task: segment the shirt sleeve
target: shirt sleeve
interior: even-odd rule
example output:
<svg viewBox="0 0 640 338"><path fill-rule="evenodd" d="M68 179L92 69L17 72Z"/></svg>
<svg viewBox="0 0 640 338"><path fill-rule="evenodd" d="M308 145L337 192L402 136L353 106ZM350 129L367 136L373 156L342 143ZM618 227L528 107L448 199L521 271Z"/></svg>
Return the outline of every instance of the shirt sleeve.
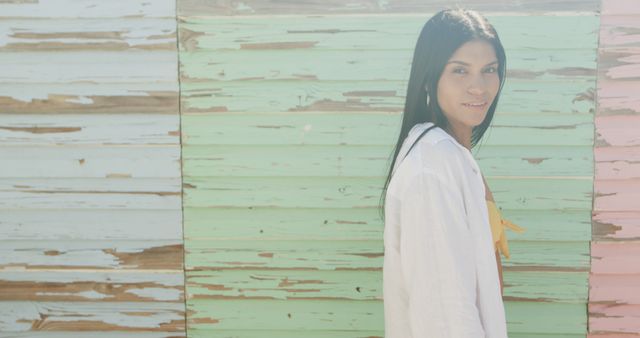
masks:
<svg viewBox="0 0 640 338"><path fill-rule="evenodd" d="M401 195L400 210L400 252L403 277L408 294L409 318L413 338L484 338L485 336L476 302L476 268L474 254L474 243L468 226L462 192L448 185L433 172L425 170L414 178Z"/></svg>

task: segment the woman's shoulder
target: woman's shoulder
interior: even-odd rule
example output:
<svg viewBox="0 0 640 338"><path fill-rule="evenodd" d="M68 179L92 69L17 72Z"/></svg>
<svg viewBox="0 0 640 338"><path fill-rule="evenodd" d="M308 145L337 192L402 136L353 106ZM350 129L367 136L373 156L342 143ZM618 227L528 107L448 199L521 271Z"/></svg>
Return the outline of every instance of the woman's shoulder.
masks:
<svg viewBox="0 0 640 338"><path fill-rule="evenodd" d="M461 146L445 131L437 126L430 130L419 139L417 139L425 130L433 125L430 121L415 125L408 134L399 154L399 160L402 159L394 175L395 184L399 191L403 191L418 181L418 175L427 175L437 179L449 187L459 189L467 170L471 165ZM408 154L408 149L415 141L415 145Z"/></svg>

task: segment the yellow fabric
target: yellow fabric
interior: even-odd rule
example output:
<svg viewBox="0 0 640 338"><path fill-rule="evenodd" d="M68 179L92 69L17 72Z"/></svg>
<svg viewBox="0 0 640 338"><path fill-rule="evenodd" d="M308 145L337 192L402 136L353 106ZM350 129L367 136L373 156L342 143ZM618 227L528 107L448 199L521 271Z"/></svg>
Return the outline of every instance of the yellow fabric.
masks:
<svg viewBox="0 0 640 338"><path fill-rule="evenodd" d="M503 218L502 217L494 201L486 200L488 209L492 235L495 249L496 251L499 250L508 260L510 256L505 230L506 227L516 232L521 233L527 230Z"/></svg>

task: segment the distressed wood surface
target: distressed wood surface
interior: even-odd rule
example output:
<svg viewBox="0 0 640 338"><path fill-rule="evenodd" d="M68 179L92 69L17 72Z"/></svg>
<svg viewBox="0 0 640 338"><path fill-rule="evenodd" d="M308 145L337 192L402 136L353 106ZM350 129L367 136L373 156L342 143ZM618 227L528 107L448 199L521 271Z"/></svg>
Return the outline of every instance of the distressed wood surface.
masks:
<svg viewBox="0 0 640 338"><path fill-rule="evenodd" d="M0 19L25 18L93 18L97 19L131 17L132 18L167 17L171 18L175 17L175 2L169 1L152 1L148 2L123 0L112 0L107 2L98 0L43 0L39 1L25 0L9 0L0 2Z"/></svg>
<svg viewBox="0 0 640 338"><path fill-rule="evenodd" d="M133 113L120 116L114 119L111 115L85 113L81 111L77 114L32 114L27 118L22 114L0 114L0 142L4 147L17 146L34 146L43 149L50 149L54 146L94 146L94 151L100 151L99 148L117 146L134 151L137 147L144 146L148 149L158 146L172 146L177 150L180 145L180 134L179 130L180 118L177 114L170 115L156 114L137 114Z"/></svg>
<svg viewBox="0 0 640 338"><path fill-rule="evenodd" d="M16 0L0 2L0 156L5 160L0 171L0 313L0 337L186 337L182 222L178 66L175 1L140 1Z"/></svg>
<svg viewBox="0 0 640 338"><path fill-rule="evenodd" d="M236 208L199 208L187 207L185 211L185 223L190 224L185 230L185 239L214 240L378 240L382 237L383 224L377 209L370 208L351 209L339 208L272 208L268 207ZM588 241L592 238L589 226L591 222L591 212L587 210L546 210L543 214L536 210L516 209L508 209L501 206L501 211L504 216L517 224L529 224L526 232L512 237L510 241L526 240L531 241Z"/></svg>
<svg viewBox="0 0 640 338"><path fill-rule="evenodd" d="M183 151L188 152L190 146L196 145L223 146L261 146L274 145L283 146L300 145L365 146L378 145L390 147L396 143L401 121L401 114L368 111L360 112L339 111L341 112L246 113L182 114ZM503 111L496 112L491 125L479 146L471 150L474 155L481 154L487 146L592 146L594 141L593 130L593 116L586 114L574 114L534 113L530 106L528 112L514 114Z"/></svg>
<svg viewBox="0 0 640 338"><path fill-rule="evenodd" d="M388 2L385 15L369 15L381 5L350 8L352 15L343 15L347 4L314 4L293 15L286 15L289 8L303 8L302 4L276 4L268 11L261 1L246 2L235 8L218 2L180 1L179 27L182 128L187 324L191 336L253 337L257 334L282 337L307 336L333 336L340 337L383 336L381 295L382 225L377 209L386 166L397 134L415 38L427 16L414 13L436 3L430 1L412 9L414 14L399 15L398 2ZM508 77L493 124L479 148L473 151L506 218L529 229L525 234L509 234L512 259L503 259L510 337L586 336L594 160L593 151L598 19L595 6L525 2L511 5L482 2L487 6L520 8L511 13L491 13L489 19L496 27L509 55ZM558 15L531 15L537 11L549 11L554 5ZM560 13L564 5L574 9L570 16ZM250 332L242 323L255 323Z"/></svg>
<svg viewBox="0 0 640 338"><path fill-rule="evenodd" d="M640 168L638 164L640 137L637 131L640 126L640 101L637 94L640 75L640 23L640 8L635 1L603 0L599 37L598 90L598 107L594 123L596 135L594 154L596 169L594 178L593 239L591 250L591 261L589 303L589 338L606 338L619 336L640 337L640 285L638 281L640 274L640 265L637 258L640 253L640 214L639 192L640 184Z"/></svg>
<svg viewBox="0 0 640 338"><path fill-rule="evenodd" d="M211 1L199 0L181 0L178 5L178 12L180 16L209 16L240 15L320 14L369 13L380 13L385 14L402 13L434 12L440 9L453 6L452 2L444 0L419 1L415 0L393 0L385 1L357 0L339 1L333 0L320 2L312 1L281 2L270 0L251 0L240 3L234 3L218 0ZM581 1L577 0L549 1L531 0L512 2L489 0L467 0L459 5L484 12L491 11L497 11L518 12L534 14L563 11L576 12L598 12L600 5L600 1L594 0Z"/></svg>

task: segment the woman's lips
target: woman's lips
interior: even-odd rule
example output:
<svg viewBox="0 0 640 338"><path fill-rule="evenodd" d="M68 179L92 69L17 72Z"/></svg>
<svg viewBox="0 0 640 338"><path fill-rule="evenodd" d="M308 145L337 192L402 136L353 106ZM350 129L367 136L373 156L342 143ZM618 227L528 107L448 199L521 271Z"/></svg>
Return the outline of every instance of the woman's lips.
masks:
<svg viewBox="0 0 640 338"><path fill-rule="evenodd" d="M487 106L487 102L481 102L483 103L477 102L473 102L475 103L463 103L463 105L469 108L474 109L482 109L486 107Z"/></svg>

